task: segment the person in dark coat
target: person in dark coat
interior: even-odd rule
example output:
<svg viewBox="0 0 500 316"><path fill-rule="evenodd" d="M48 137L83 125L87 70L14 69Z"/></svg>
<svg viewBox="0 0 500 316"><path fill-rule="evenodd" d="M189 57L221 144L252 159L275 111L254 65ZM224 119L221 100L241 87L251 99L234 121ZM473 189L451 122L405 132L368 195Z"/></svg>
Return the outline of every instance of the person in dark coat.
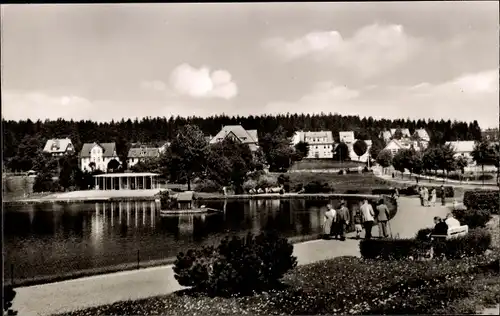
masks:
<svg viewBox="0 0 500 316"><path fill-rule="evenodd" d="M443 221L440 217L436 216L434 219L435 226L430 236L439 235L444 236L442 235L447 235L448 231L448 226L445 221Z"/></svg>
<svg viewBox="0 0 500 316"><path fill-rule="evenodd" d="M445 190L443 185L442 184L440 188L441 198L441 203L444 207L446 204L446 197Z"/></svg>
<svg viewBox="0 0 500 316"><path fill-rule="evenodd" d="M377 210L377 219L379 227L379 233L380 237L382 237L386 238L389 236L388 231L388 227L387 227L389 216L389 211L383 199L380 199L376 208Z"/></svg>
<svg viewBox="0 0 500 316"><path fill-rule="evenodd" d="M349 222L349 211L347 207L346 206L346 202L342 200L338 211L337 212L336 219L337 219L336 223L337 229L335 233L338 237L339 239L343 241L346 239L345 235L347 226Z"/></svg>

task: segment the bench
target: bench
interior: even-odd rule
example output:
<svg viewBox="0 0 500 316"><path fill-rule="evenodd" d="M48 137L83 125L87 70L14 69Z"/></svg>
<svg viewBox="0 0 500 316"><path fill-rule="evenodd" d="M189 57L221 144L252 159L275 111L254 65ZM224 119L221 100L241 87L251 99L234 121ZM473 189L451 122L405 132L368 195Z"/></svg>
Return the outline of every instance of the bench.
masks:
<svg viewBox="0 0 500 316"><path fill-rule="evenodd" d="M466 235L468 232L468 225L462 225L464 226L453 227L449 227L447 231L447 235L431 235L431 237L436 238L441 238L448 239Z"/></svg>

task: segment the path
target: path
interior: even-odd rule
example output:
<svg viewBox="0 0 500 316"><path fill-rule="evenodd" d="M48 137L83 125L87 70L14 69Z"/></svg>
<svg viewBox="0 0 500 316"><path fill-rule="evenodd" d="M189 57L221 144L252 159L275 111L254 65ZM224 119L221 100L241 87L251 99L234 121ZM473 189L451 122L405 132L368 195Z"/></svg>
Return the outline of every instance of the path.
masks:
<svg viewBox="0 0 500 316"><path fill-rule="evenodd" d="M481 184L469 184L465 182L461 183L444 182L429 182L425 180L420 180L418 184L425 186L430 186L439 187L442 185L447 186L451 186L455 188L461 188L474 190L475 189L494 190L498 188L498 186L485 184L484 186ZM404 184L413 185L417 185L417 184L414 178L410 179L397 177L393 178L391 175L381 174L376 174L376 176L384 180Z"/></svg>
<svg viewBox="0 0 500 316"><path fill-rule="evenodd" d="M159 295L164 295L181 289L174 277L172 265L137 270L121 272L35 286L17 288L13 308L21 315L29 316L34 315L48 315L102 305L124 300L144 298ZM446 215L447 208L440 206L433 208L426 208L420 207L418 198L403 198L400 201L399 211L390 224L394 234L399 233L400 237L412 237L421 228L432 225L432 217ZM300 265L340 256L359 256L358 240L349 239L344 242L332 240L318 240L295 244L294 251ZM378 230L375 226L373 230L374 236L378 236Z"/></svg>

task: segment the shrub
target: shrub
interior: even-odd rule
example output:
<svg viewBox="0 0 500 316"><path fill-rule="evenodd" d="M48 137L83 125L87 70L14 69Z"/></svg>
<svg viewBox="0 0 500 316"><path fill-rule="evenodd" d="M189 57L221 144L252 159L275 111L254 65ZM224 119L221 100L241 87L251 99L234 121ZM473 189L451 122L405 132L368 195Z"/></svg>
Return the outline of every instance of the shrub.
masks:
<svg viewBox="0 0 500 316"><path fill-rule="evenodd" d="M17 311L15 311L11 309L12 305L12 303L16 295L16 293L12 285L8 285L8 286L4 285L3 288L3 315L17 315Z"/></svg>
<svg viewBox="0 0 500 316"><path fill-rule="evenodd" d="M438 240L433 243L434 253L435 257L444 257L448 259L456 259L484 254L491 244L491 234L485 229L473 229L466 235L444 240Z"/></svg>
<svg viewBox="0 0 500 316"><path fill-rule="evenodd" d="M488 181L486 180L491 180L495 177L493 175L489 174L482 174L478 176L477 179L482 181L483 180Z"/></svg>
<svg viewBox="0 0 500 316"><path fill-rule="evenodd" d="M337 174L339 175L343 175L345 173L344 170L339 170Z"/></svg>
<svg viewBox="0 0 500 316"><path fill-rule="evenodd" d="M271 176L267 175L263 175L258 179L257 186L258 188L262 188L263 189L277 186L277 179Z"/></svg>
<svg viewBox="0 0 500 316"><path fill-rule="evenodd" d="M369 259L398 260L406 259L410 257L417 258L424 257L431 247L430 243L414 239L371 239L367 240L362 240L359 245L362 258Z"/></svg>
<svg viewBox="0 0 500 316"><path fill-rule="evenodd" d="M478 190L476 191L465 191L463 202L466 207L470 209L486 210L493 214L498 214L500 206L499 203L499 190Z"/></svg>
<svg viewBox="0 0 500 316"><path fill-rule="evenodd" d="M256 189L257 185L257 182L251 178L243 183L243 189L247 192L248 192L253 189Z"/></svg>
<svg viewBox="0 0 500 316"><path fill-rule="evenodd" d="M409 196L414 196L419 194L418 190L416 185L408 187L406 187L400 190L400 194L402 195Z"/></svg>
<svg viewBox="0 0 500 316"><path fill-rule="evenodd" d="M52 192L56 191L58 185L55 182L52 178L52 174L43 172L36 176L33 186L33 192Z"/></svg>
<svg viewBox="0 0 500 316"><path fill-rule="evenodd" d="M348 194L359 194L360 192L360 190L355 190L349 189L348 191L347 189L345 193Z"/></svg>
<svg viewBox="0 0 500 316"><path fill-rule="evenodd" d="M282 238L276 233L265 232L255 237L250 234L245 238L234 237L230 240L227 236L217 248L211 247L204 247L198 250L190 250L185 254L180 252L174 265L175 278L182 286L190 286L210 295L221 295L226 296L234 294L249 294L256 291L271 289L276 286L285 273L296 266L297 262L293 255L293 247L286 238Z"/></svg>
<svg viewBox="0 0 500 316"><path fill-rule="evenodd" d="M218 192L221 190L221 186L219 184L212 180L208 179L204 179L197 182L194 187L194 191L211 193Z"/></svg>
<svg viewBox="0 0 500 316"><path fill-rule="evenodd" d="M331 188L327 182L313 181L311 181L304 186L304 189L305 193L330 193L334 191L333 188Z"/></svg>
<svg viewBox="0 0 500 316"><path fill-rule="evenodd" d="M376 188L378 189L373 189L372 192L373 195L393 195L391 194L395 193L395 189L381 188Z"/></svg>
<svg viewBox="0 0 500 316"><path fill-rule="evenodd" d="M425 241L429 239L428 237L430 233L431 233L433 229L431 228L423 228L418 231L415 238L418 240L423 241Z"/></svg>
<svg viewBox="0 0 500 316"><path fill-rule="evenodd" d="M485 227L486 223L491 219L491 215L489 211L483 210L474 210L469 209L457 208L452 211L453 216L463 225L468 225L470 229L481 227Z"/></svg>

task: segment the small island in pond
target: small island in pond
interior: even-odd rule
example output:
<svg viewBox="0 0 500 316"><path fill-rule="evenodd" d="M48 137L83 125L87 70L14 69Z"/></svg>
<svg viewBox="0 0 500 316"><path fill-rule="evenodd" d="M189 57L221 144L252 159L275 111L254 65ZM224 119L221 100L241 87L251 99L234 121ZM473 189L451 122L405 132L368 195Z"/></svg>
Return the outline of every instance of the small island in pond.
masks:
<svg viewBox="0 0 500 316"><path fill-rule="evenodd" d="M172 194L172 192L168 191L162 191L158 194L159 198L161 207L160 208L160 215L168 216L168 215L191 214L207 213L216 212L220 212L220 210L209 208L204 205L197 207L194 202L194 191L189 191L181 192Z"/></svg>

